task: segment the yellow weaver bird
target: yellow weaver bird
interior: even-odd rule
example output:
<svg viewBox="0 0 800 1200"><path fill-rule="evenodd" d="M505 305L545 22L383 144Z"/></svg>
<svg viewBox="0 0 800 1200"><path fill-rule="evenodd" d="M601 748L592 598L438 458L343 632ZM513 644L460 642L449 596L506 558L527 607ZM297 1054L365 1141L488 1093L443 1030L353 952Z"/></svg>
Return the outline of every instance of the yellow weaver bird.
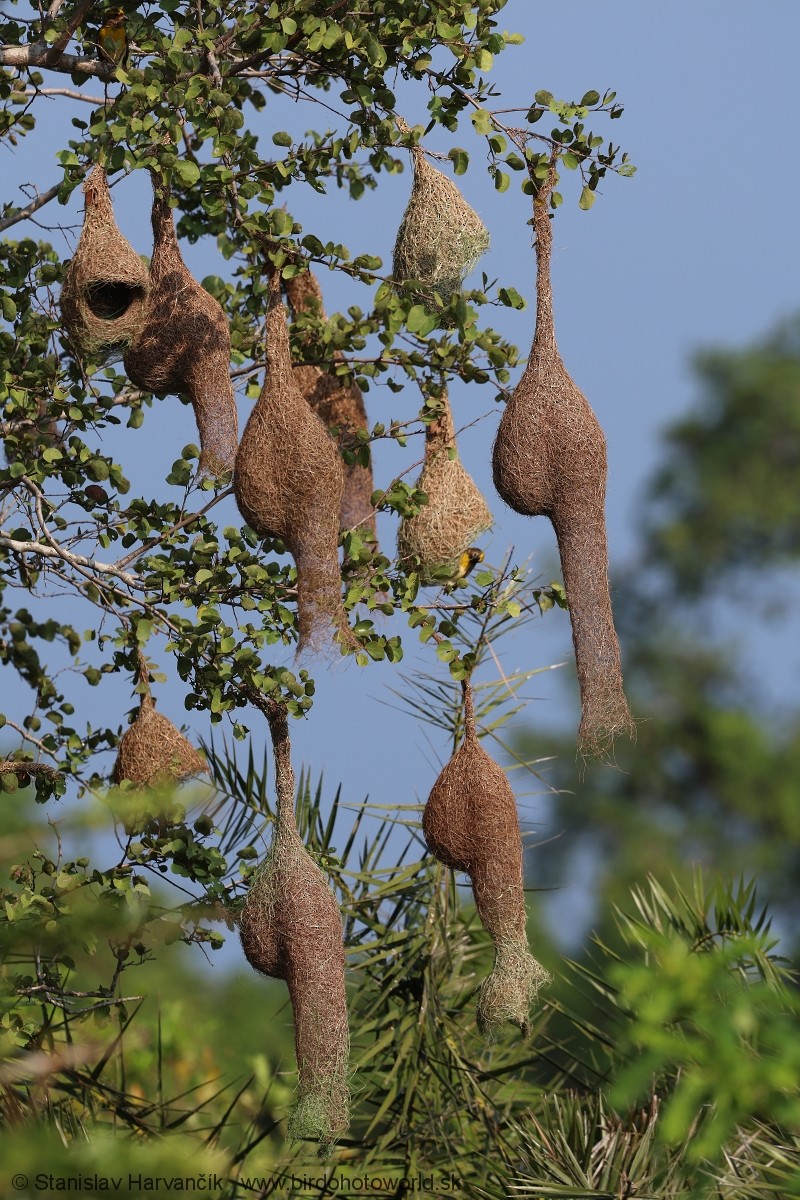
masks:
<svg viewBox="0 0 800 1200"><path fill-rule="evenodd" d="M484 560L484 553L479 547L470 547L460 554L457 567L455 572L449 576L444 585L448 591L453 589L459 581L465 578L478 564Z"/></svg>
<svg viewBox="0 0 800 1200"><path fill-rule="evenodd" d="M126 13L122 7L114 7L107 10L104 16L103 23L98 32L98 43L104 56L116 64L122 63L126 57L128 45L126 30Z"/></svg>

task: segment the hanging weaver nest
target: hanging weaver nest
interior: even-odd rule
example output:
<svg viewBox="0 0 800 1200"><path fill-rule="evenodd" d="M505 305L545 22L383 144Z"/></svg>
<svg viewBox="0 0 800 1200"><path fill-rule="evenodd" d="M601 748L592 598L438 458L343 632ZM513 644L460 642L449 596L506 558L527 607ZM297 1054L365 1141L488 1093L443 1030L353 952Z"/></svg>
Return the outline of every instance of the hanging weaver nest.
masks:
<svg viewBox="0 0 800 1200"><path fill-rule="evenodd" d="M492 517L482 494L458 458L453 418L446 392L442 392L442 414L428 425L425 432L425 463L415 487L428 495L428 501L416 516L402 519L398 532L398 557L401 562L415 558L419 561L422 583L434 584L450 577L456 572L462 553L471 546L476 537L491 527Z"/></svg>
<svg viewBox="0 0 800 1200"><path fill-rule="evenodd" d="M240 936L246 959L260 973L287 981L294 1015L296 1056L299 1076L297 1094L289 1122L289 1134L293 1139L312 1138L319 1141L322 1155L349 1125L349 1091L347 1083L349 1036L345 988L345 958L340 910L325 878L300 841L294 813L294 783L285 713L281 710L269 718L276 761L277 810L272 844L247 896L240 917Z"/></svg>
<svg viewBox="0 0 800 1200"><path fill-rule="evenodd" d="M142 695L139 713L120 741L113 776L115 782L129 781L137 786L152 786L171 781L175 782L208 772L206 760L179 731L167 717L155 710L154 701L149 689L147 662L139 655L138 681L147 689Z"/></svg>
<svg viewBox="0 0 800 1200"><path fill-rule="evenodd" d="M344 484L343 462L323 423L301 394L292 369L286 311L281 299L280 268L270 267L267 325L267 373L264 386L248 420L237 455L234 479L235 496L242 516L259 535L281 540L295 559L297 571L299 651L324 649L333 631L341 646L356 650L358 643L349 627L342 603L338 545L339 512Z"/></svg>
<svg viewBox="0 0 800 1200"><path fill-rule="evenodd" d="M155 243L150 268L150 289L142 329L124 355L124 366L135 386L158 394L185 393L191 401L199 431L201 445L200 476L216 476L233 469L238 437L237 414L230 377L230 335L227 320L218 302L205 291L186 268L178 244L168 192L153 178L154 195L151 218Z"/></svg>
<svg viewBox="0 0 800 1200"><path fill-rule="evenodd" d="M67 269L60 296L60 305L63 324L75 345L87 357L104 361L117 357L138 335L144 323L149 281L147 267L116 226L105 170L96 164L83 186L85 200L84 223L76 251Z"/></svg>
<svg viewBox="0 0 800 1200"><path fill-rule="evenodd" d="M635 728L623 690L619 647L610 603L605 519L606 447L604 435L590 406L565 369L555 341L550 265L553 232L548 215L548 200L555 181L555 165L553 161L547 182L541 186L534 203L537 267L537 310L535 335L525 372L507 403L496 438L493 455L494 483L500 495L514 510L525 515L549 517L556 532L571 622L581 696L580 750L587 755L610 755L615 738L622 733L634 736Z"/></svg>
<svg viewBox="0 0 800 1200"><path fill-rule="evenodd" d="M328 429L337 428L340 449L355 452L364 446L357 436L358 430L367 430L367 416L361 391L355 384L343 385L338 377L316 365L304 364L293 367L294 377L300 391ZM371 466L344 462L344 486L340 505L339 522L340 532L356 528L376 539L375 513L371 500L374 484ZM305 312L325 320L322 295L318 280L310 270L283 283L295 320ZM320 351L314 352L309 339L306 349L317 358ZM342 355L336 351L333 362L344 362Z"/></svg>
<svg viewBox="0 0 800 1200"><path fill-rule="evenodd" d="M458 188L441 172L428 163L421 148L415 145L411 151L414 177L412 191L397 234L393 258L393 278L397 284L410 280L421 284L420 298L430 307L438 307L434 292L438 294L446 305L489 246L489 234L479 216L467 203ZM408 130L404 122L398 122L400 129Z"/></svg>
<svg viewBox="0 0 800 1200"><path fill-rule="evenodd" d="M479 989L477 1007L478 1028L492 1038L506 1022L514 1024L527 1036L529 1010L540 988L550 982L550 975L531 954L527 944L522 862L522 846L514 794L503 771L481 746L476 733L471 685L464 682L465 737L435 783L423 812L423 831L428 848L446 867L469 874L478 914L495 947L494 968Z"/></svg>

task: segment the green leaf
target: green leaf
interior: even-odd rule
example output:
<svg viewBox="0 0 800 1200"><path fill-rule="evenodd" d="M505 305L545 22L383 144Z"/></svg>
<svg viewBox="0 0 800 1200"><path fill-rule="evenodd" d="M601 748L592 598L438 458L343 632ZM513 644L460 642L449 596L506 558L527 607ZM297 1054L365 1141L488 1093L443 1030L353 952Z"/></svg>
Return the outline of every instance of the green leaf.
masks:
<svg viewBox="0 0 800 1200"><path fill-rule="evenodd" d="M188 187L194 186L200 180L200 170L197 164L189 159L178 159L174 164L174 172L182 184Z"/></svg>
<svg viewBox="0 0 800 1200"><path fill-rule="evenodd" d="M583 187L579 201L579 206L582 210L587 211L591 208L595 201L597 195L587 186Z"/></svg>
<svg viewBox="0 0 800 1200"><path fill-rule="evenodd" d="M459 147L454 147L449 152L448 156L454 164L455 175L463 175L467 170L469 162L469 157L466 151Z"/></svg>
<svg viewBox="0 0 800 1200"><path fill-rule="evenodd" d="M600 94L595 90L590 90L585 93L580 103L584 107L590 107L598 103L600 99Z"/></svg>
<svg viewBox="0 0 800 1200"><path fill-rule="evenodd" d="M481 135L486 135L492 130L492 119L490 113L483 109L479 109L471 114L471 120L476 132Z"/></svg>
<svg viewBox="0 0 800 1200"><path fill-rule="evenodd" d="M276 146L287 147L291 147L292 143L291 135L287 132L283 131L277 131L272 136L272 141Z"/></svg>

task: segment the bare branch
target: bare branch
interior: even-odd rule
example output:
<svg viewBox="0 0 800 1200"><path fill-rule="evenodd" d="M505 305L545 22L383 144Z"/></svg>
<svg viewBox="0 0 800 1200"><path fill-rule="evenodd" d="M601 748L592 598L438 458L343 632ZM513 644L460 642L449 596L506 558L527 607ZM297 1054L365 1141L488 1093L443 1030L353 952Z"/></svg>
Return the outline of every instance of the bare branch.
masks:
<svg viewBox="0 0 800 1200"><path fill-rule="evenodd" d="M52 48L41 42L30 45L0 47L0 65L14 67L19 69L40 68L71 74L77 73L95 77L111 82L116 79L116 64L80 55L62 53L56 61L51 61Z"/></svg>
<svg viewBox="0 0 800 1200"><path fill-rule="evenodd" d="M31 90L27 90L23 93L26 98L32 99L38 96L63 96L72 99L89 103L95 105L104 105L105 101L103 97L98 97L90 96L72 89L64 88L38 88Z"/></svg>
<svg viewBox="0 0 800 1200"><path fill-rule="evenodd" d="M28 218L56 197L61 186L61 183L54 185L45 192L39 195L25 207L14 211L8 216L0 220L0 233L15 224Z"/></svg>

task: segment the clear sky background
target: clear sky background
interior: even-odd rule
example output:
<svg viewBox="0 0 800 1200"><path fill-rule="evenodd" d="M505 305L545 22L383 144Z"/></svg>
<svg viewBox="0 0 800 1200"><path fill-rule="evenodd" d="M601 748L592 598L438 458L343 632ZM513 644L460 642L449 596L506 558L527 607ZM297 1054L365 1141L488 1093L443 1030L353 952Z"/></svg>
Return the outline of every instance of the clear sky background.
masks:
<svg viewBox="0 0 800 1200"><path fill-rule="evenodd" d="M577 101L586 90L614 88L626 111L620 121L597 118L592 126L624 147L639 170L632 180L608 176L590 213L578 210L579 177L563 172L564 204L555 218L553 267L558 341L567 367L589 399L606 431L609 452L608 523L612 570L635 555L642 486L659 458L659 432L691 406L696 391L687 360L699 346L737 346L761 335L800 306L798 275L798 205L800 170L794 139L800 21L796 1L684 0L658 5L637 0L574 0L568 7L511 0L500 16L500 26L525 34L525 43L500 55L490 76L502 93L494 108L529 105L537 88ZM341 781L345 799L393 806L423 802L448 749L443 735L395 711L389 687L403 687L398 672L445 671L430 653L418 654L413 636L397 619L395 632L405 632L406 660L400 667L319 666L317 698L309 719L293 728L296 762L324 772L330 795ZM461 144L471 155L470 171L457 181L490 230L493 245L479 267L534 301L534 260L530 245L530 204L513 176L510 191L499 196L483 168L482 144L466 119L458 135L435 132L428 143L437 151ZM508 511L493 491L488 460L500 410L489 387L452 387L457 425L478 421L461 439L462 458L488 496L497 523L486 543L487 559L497 565L513 545L515 561L531 558L544 583L557 576L554 538L546 521L521 518ZM337 191L324 198L295 186L285 198L307 230L389 261L410 186L410 170L354 203ZM505 672L566 662L564 670L538 675L525 691L531 703L521 721L549 728L577 722L577 699L567 614L554 612L501 645ZM189 410L170 397L147 412L143 431L109 435L132 482L132 494L178 495L162 481L184 444L197 439ZM14 151L4 151L2 199L21 203L20 184L50 187L60 172L54 157L69 135L69 118L88 108L54 98L36 131ZM149 184L143 172L121 182L113 191L119 224L139 252L150 253ZM765 675L778 699L796 675L798 651L747 625L739 633L744 653L766 664ZM333 115L271 98L258 126L266 149L272 131L327 127ZM47 236L68 256L81 228L80 192L66 209L43 209L41 223L67 229L44 234L32 224L17 227L16 235ZM558 831L558 814L534 779L514 773L523 815L544 836ZM409 419L420 404L412 387L396 397L379 387L366 396L370 420ZM116 706L121 723L131 702L126 682L85 690L86 719L104 719ZM526 352L533 333L533 304L526 311L484 310L486 318ZM204 714L186 714L179 682L166 662L174 683L159 690L159 707L198 736L209 736ZM354 303L369 308L368 290L333 273L321 279L329 312ZM384 483L422 455L418 438L405 453L381 443L375 455L376 484ZM226 265L211 240L186 249L186 261L198 277L225 273ZM548 906L566 934L580 923L580 882ZM10 671L0 678L3 710L23 714L31 701ZM425 95L397 91L407 120L424 120ZM395 523L382 517L378 529L388 553L392 551ZM575 781L589 805L597 766ZM255 713L248 722L260 757L266 733ZM238 519L234 507L219 517L222 525Z"/></svg>

